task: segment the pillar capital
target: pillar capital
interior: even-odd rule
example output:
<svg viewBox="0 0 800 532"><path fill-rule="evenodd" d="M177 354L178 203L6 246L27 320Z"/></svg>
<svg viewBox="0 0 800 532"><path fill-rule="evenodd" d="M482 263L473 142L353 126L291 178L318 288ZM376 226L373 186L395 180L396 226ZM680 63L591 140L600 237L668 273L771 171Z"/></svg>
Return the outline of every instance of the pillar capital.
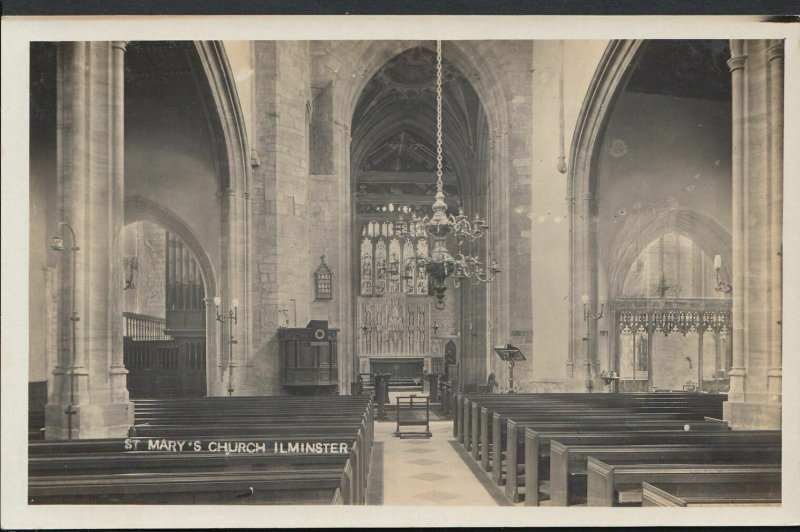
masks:
<svg viewBox="0 0 800 532"><path fill-rule="evenodd" d="M774 59L783 59L784 55L784 46L783 42L779 42L766 48L765 53L766 57L768 61L772 61Z"/></svg>
<svg viewBox="0 0 800 532"><path fill-rule="evenodd" d="M111 44L112 47L119 50L123 52L123 53L126 52L127 46L129 41L112 41Z"/></svg>
<svg viewBox="0 0 800 532"><path fill-rule="evenodd" d="M747 55L739 55L730 58L727 63L731 72L732 73L739 69L743 69L745 65L747 59Z"/></svg>

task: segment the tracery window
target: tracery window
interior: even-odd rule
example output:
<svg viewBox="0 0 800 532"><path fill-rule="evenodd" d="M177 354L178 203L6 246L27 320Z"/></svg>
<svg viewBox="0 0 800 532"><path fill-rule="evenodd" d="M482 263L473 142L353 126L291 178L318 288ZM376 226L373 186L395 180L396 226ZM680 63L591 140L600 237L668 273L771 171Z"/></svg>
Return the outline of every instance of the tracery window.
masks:
<svg viewBox="0 0 800 532"><path fill-rule="evenodd" d="M401 215L406 212L400 207L397 218L375 219L361 222L360 259L360 295L365 296L382 296L388 294L402 293L408 295L428 295L428 275L423 267L418 265L415 257L422 256L427 258L429 253L428 238L421 221L413 221Z"/></svg>
<svg viewBox="0 0 800 532"><path fill-rule="evenodd" d="M716 285L713 266L713 257L706 253L692 240L676 232L666 234L649 244L639 255L630 268L623 286L622 297L670 299L687 298L706 298L723 299L725 295L713 289Z"/></svg>

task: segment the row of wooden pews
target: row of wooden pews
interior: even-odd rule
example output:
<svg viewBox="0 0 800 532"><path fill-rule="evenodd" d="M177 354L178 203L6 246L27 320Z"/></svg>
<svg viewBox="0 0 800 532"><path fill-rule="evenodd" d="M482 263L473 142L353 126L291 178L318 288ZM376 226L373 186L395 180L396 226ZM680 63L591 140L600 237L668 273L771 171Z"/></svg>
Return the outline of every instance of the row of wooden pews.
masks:
<svg viewBox="0 0 800 532"><path fill-rule="evenodd" d="M365 504L373 436L373 404L371 398L343 397L246 397L181 400L137 400L135 408L135 424L128 439L117 439L29 442L29 504Z"/></svg>
<svg viewBox="0 0 800 532"><path fill-rule="evenodd" d="M509 395L459 394L453 399L454 436L512 500L534 506L546 500L550 505L563 506L585 503L592 506L637 505L664 505L711 504L776 503L780 501L781 431L733 431L721 420L724 395L671 392L667 393L604 394L519 394ZM754 489L742 491L747 484ZM649 484L646 494L642 483Z"/></svg>

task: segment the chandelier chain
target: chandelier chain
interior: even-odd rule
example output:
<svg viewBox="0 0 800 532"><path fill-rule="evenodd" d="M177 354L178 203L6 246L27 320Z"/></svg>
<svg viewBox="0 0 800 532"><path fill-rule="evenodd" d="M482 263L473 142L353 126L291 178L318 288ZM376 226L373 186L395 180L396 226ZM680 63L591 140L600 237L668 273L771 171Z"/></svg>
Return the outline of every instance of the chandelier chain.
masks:
<svg viewBox="0 0 800 532"><path fill-rule="evenodd" d="M437 53L436 78L437 116L436 114L437 128L437 191L442 191L443 187L442 175L443 175L442 140L442 45L441 40L437 40Z"/></svg>

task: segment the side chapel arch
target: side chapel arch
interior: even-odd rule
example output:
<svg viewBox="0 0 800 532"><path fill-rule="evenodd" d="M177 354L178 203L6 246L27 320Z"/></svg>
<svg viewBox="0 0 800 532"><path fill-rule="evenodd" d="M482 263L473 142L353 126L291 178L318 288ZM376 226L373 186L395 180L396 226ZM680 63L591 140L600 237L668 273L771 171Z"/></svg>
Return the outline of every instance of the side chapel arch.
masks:
<svg viewBox="0 0 800 532"><path fill-rule="evenodd" d="M244 118L235 81L223 43L219 41L195 41L195 46L206 79L211 101L206 104L217 112L210 118L212 134L217 151L217 160L220 186L222 255L220 292L208 293L222 296L224 309L234 297L240 300L240 311L236 357L236 365L252 366L252 359L251 275L248 258L251 253L251 222L250 189L251 178L250 153ZM236 390L245 395L252 383L240 382ZM247 375L247 372L238 371L238 376Z"/></svg>
<svg viewBox="0 0 800 532"><path fill-rule="evenodd" d="M585 355L582 351L585 324L583 320L581 296L586 294L593 309L598 307L597 261L595 230L595 189L597 156L605 129L610 119L615 101L624 88L643 46L643 40L615 40L610 42L599 63L580 111L570 151L567 199L570 206L570 242L571 330L567 366L567 379L577 378L575 366L580 366ZM597 322L591 321L589 353L597 353Z"/></svg>
<svg viewBox="0 0 800 532"><path fill-rule="evenodd" d="M138 221L149 221L177 236L189 250L197 262L207 299L211 299L218 289L217 275L213 263L208 254L191 228L176 215L168 209L151 200L138 196L134 196L125 199L125 215L124 222L125 226ZM210 363L216 354L216 347L219 340L218 329L213 311L213 304L207 304L205 317L206 373L206 395L214 395L214 387L217 364Z"/></svg>

